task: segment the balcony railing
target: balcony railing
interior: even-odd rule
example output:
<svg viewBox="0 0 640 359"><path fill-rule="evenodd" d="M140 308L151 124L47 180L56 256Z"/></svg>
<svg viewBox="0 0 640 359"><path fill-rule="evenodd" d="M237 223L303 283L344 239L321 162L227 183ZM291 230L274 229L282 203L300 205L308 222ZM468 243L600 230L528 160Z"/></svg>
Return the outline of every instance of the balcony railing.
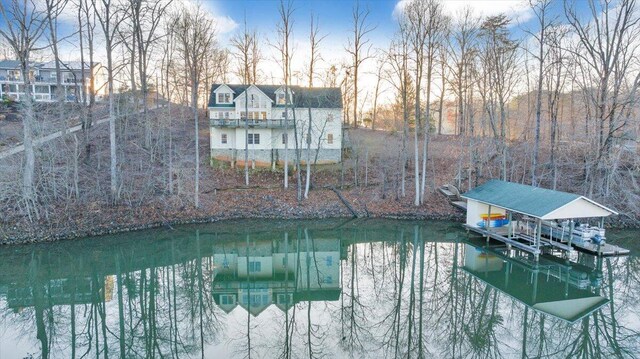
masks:
<svg viewBox="0 0 640 359"><path fill-rule="evenodd" d="M210 119L210 125L216 127L228 127L233 128L244 127L246 121L249 128L283 128L288 124L291 129L293 126L293 120L291 119L286 120L282 119L273 119L255 120L233 119Z"/></svg>

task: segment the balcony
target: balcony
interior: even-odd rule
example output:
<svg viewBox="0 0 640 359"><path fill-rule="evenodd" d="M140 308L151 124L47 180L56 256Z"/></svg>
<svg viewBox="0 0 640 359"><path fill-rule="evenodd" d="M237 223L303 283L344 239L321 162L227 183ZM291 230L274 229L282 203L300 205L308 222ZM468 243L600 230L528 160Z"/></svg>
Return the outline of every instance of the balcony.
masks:
<svg viewBox="0 0 640 359"><path fill-rule="evenodd" d="M211 119L209 124L213 127L243 128L244 128L246 122L248 122L248 128L284 128L287 123L289 128L293 128L293 120L291 119L286 120L282 119L249 120L231 119Z"/></svg>

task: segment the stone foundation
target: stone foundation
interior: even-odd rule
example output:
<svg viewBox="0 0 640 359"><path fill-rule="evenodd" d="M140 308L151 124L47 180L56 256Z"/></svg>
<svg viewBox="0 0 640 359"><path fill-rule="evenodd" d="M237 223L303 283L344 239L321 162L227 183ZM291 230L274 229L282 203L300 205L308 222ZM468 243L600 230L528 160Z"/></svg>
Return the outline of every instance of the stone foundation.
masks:
<svg viewBox="0 0 640 359"><path fill-rule="evenodd" d="M252 165L254 162L256 166L265 167L273 166L274 163L281 166L284 164L285 149L274 149L270 150L264 149L257 149L249 151L248 159ZM233 165L244 165L244 150L228 149L211 149L211 158L221 161L229 162ZM321 149L318 151L317 164L328 164L341 162L341 149ZM301 160L301 164L306 165L307 149L300 150ZM294 149L290 149L288 155L289 162L294 163L296 156ZM311 149L311 161L313 164L316 154L316 149Z"/></svg>

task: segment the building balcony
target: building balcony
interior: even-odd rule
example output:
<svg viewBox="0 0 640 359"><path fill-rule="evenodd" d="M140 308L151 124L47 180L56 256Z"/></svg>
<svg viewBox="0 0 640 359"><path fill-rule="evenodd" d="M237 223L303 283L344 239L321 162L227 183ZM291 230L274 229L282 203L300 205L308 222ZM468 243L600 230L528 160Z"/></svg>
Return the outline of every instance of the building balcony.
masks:
<svg viewBox="0 0 640 359"><path fill-rule="evenodd" d="M243 128L245 127L246 122L249 128L284 128L288 124L288 128L293 128L293 119L284 120L286 119L273 119L255 120L233 119L211 119L209 124L213 127Z"/></svg>

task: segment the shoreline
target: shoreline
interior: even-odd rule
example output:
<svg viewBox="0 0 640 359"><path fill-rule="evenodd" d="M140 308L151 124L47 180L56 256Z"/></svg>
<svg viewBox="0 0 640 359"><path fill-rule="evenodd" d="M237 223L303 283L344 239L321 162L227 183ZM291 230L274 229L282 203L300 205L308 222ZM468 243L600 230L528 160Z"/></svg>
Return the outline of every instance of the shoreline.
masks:
<svg viewBox="0 0 640 359"><path fill-rule="evenodd" d="M213 216L197 217L185 219L175 219L168 221L143 223L135 225L116 225L99 226L91 230L76 230L72 229L65 233L47 233L39 237L7 238L0 239L0 246L27 245L31 244L46 243L96 237L155 229L166 227L195 224L207 224L227 221L250 220L314 220L343 218L364 219L414 220L453 221L461 221L465 218L462 214L458 215L444 214L418 214L414 215L403 213L388 213L390 214L361 217L356 217L348 215L308 216L271 216L267 215L261 216L243 215L245 216Z"/></svg>
<svg viewBox="0 0 640 359"><path fill-rule="evenodd" d="M465 216L462 212L456 214L448 213L409 213L399 212L397 213L387 213L358 217L336 213L326 215L322 214L280 215L254 215L250 214L225 216L221 215L171 219L167 221L158 221L134 224L123 224L101 225L89 230L79 230L75 227L65 231L40 232L44 235L32 237L28 236L0 239L0 246L24 245L82 239L87 238L95 238L110 235L141 231L166 227L195 224L207 224L227 221L250 220L314 220L343 218L364 219L409 220L448 221L464 222ZM637 222L616 220L607 224L607 229L640 229Z"/></svg>

